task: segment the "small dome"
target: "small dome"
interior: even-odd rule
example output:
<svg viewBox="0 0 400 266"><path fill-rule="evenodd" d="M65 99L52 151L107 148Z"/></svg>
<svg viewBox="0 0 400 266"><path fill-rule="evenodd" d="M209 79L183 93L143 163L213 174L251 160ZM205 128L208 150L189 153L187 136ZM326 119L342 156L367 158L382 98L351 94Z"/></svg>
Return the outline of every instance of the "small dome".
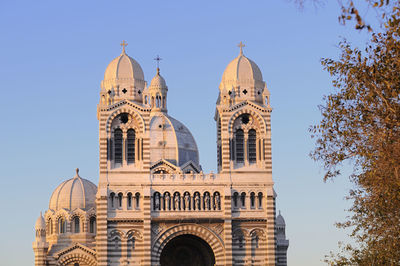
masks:
<svg viewBox="0 0 400 266"><path fill-rule="evenodd" d="M284 228L285 224L285 221L283 217L280 212L279 210L279 214L276 219L276 225L279 226L283 226Z"/></svg>
<svg viewBox="0 0 400 266"><path fill-rule="evenodd" d="M56 188L52 194L49 204L49 209L56 211L62 209L75 210L73 209L80 208L86 210L95 207L95 202L97 190L97 186L88 180L81 178L78 173L78 168L77 171L76 176L62 183Z"/></svg>
<svg viewBox="0 0 400 266"><path fill-rule="evenodd" d="M167 86L165 80L160 74L159 68L157 68L157 73L151 81L149 88L150 90L153 89L160 89L167 88Z"/></svg>
<svg viewBox="0 0 400 266"><path fill-rule="evenodd" d="M229 63L224 72L221 80L220 89L226 88L229 89L233 87L240 86L246 86L263 88L264 84L262 74L257 64L245 56L244 57L243 53L241 48L239 56L234 59Z"/></svg>
<svg viewBox="0 0 400 266"><path fill-rule="evenodd" d="M141 67L138 62L131 57L127 55L124 48L120 56L111 61L111 63L107 66L102 83L102 89L108 90L114 87L118 86L122 87L135 86L139 88L143 89L145 84L143 71Z"/></svg>
<svg viewBox="0 0 400 266"><path fill-rule="evenodd" d="M46 226L45 221L42 215L42 213L40 213L40 215L37 219L35 225L35 229L37 230L42 229L46 229Z"/></svg>

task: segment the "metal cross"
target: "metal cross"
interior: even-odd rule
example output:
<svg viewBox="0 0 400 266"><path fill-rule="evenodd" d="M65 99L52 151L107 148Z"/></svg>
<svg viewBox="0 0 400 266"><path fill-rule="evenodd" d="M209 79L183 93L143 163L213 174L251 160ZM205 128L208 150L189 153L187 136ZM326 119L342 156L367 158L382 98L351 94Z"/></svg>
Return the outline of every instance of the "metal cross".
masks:
<svg viewBox="0 0 400 266"><path fill-rule="evenodd" d="M161 59L159 55L157 55L155 59L154 57L154 60L157 61L157 68L159 68L159 64L162 59L162 57Z"/></svg>
<svg viewBox="0 0 400 266"><path fill-rule="evenodd" d="M240 49L240 54L243 54L243 47L245 47L245 46L242 42L242 41L237 45Z"/></svg>
<svg viewBox="0 0 400 266"><path fill-rule="evenodd" d="M125 40L123 40L123 42L120 44L123 48L123 53L125 53L125 47L129 44L125 42Z"/></svg>

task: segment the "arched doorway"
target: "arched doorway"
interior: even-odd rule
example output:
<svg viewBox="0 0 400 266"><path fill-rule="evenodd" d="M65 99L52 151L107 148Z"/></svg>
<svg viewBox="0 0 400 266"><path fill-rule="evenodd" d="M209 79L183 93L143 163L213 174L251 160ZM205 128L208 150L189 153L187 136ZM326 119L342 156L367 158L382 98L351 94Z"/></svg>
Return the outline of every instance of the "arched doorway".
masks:
<svg viewBox="0 0 400 266"><path fill-rule="evenodd" d="M174 238L167 243L161 252L160 261L161 266L215 266L215 257L213 252L210 246L202 239L196 236L188 234L183 234L185 235L180 235Z"/></svg>

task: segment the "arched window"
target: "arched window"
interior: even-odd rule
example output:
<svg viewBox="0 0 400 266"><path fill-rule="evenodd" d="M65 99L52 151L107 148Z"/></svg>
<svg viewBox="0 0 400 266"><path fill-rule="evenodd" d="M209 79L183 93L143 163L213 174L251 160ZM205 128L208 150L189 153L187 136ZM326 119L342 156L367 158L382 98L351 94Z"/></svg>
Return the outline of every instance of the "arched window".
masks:
<svg viewBox="0 0 400 266"><path fill-rule="evenodd" d="M236 209L238 206L238 192L234 192L233 197L233 204Z"/></svg>
<svg viewBox="0 0 400 266"><path fill-rule="evenodd" d="M255 193L253 192L251 192L250 197L250 202L251 208L255 208Z"/></svg>
<svg viewBox="0 0 400 266"><path fill-rule="evenodd" d="M242 129L238 129L236 132L236 161L239 162L244 162L244 133Z"/></svg>
<svg viewBox="0 0 400 266"><path fill-rule="evenodd" d="M129 129L127 132L127 162L130 163L134 163L135 161L135 130L133 129Z"/></svg>
<svg viewBox="0 0 400 266"><path fill-rule="evenodd" d="M160 101L159 97L160 99L159 95L156 95L156 104L155 104L158 109L160 106Z"/></svg>
<svg viewBox="0 0 400 266"><path fill-rule="evenodd" d="M127 195L127 205L128 209L131 209L132 207L132 194L130 191Z"/></svg>
<svg viewBox="0 0 400 266"><path fill-rule="evenodd" d="M113 193L110 193L110 207L113 208L115 207L114 204L115 193L111 192Z"/></svg>
<svg viewBox="0 0 400 266"><path fill-rule="evenodd" d="M148 96L146 95L144 99L146 100L144 102L146 106L148 102Z"/></svg>
<svg viewBox="0 0 400 266"><path fill-rule="evenodd" d="M258 207L261 208L262 208L263 194L264 193L260 192L258 194Z"/></svg>
<svg viewBox="0 0 400 266"><path fill-rule="evenodd" d="M118 195L118 207L121 208L122 208L122 201L123 195L124 194L120 193Z"/></svg>
<svg viewBox="0 0 400 266"><path fill-rule="evenodd" d="M60 217L58 220L58 230L59 234L61 234L65 233L65 222L64 218Z"/></svg>
<svg viewBox="0 0 400 266"><path fill-rule="evenodd" d="M80 221L79 217L74 217L73 221L74 227L74 233L80 233Z"/></svg>
<svg viewBox="0 0 400 266"><path fill-rule="evenodd" d="M47 234L49 234L49 235L53 233L52 230L52 220L53 219L49 218L47 224Z"/></svg>
<svg viewBox="0 0 400 266"><path fill-rule="evenodd" d="M256 156L256 132L254 129L250 129L248 133L248 157L249 163L255 163L257 159Z"/></svg>
<svg viewBox="0 0 400 266"><path fill-rule="evenodd" d="M135 195L136 203L136 209L139 209L140 207L140 193L137 192Z"/></svg>
<svg viewBox="0 0 400 266"><path fill-rule="evenodd" d="M246 194L247 193L243 192L241 194L241 207L244 208L245 208L245 204Z"/></svg>
<svg viewBox="0 0 400 266"><path fill-rule="evenodd" d="M120 129L115 129L114 134L114 157L115 163L122 163L122 151L123 139L122 130Z"/></svg>
<svg viewBox="0 0 400 266"><path fill-rule="evenodd" d="M89 232L92 233L96 233L96 217L92 216L91 218L90 216L89 227Z"/></svg>

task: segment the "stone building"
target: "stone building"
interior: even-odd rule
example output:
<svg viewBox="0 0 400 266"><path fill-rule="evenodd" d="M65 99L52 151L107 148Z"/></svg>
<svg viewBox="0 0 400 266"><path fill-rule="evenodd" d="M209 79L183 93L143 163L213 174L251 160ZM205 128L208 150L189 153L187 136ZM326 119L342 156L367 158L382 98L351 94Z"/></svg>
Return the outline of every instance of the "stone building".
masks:
<svg viewBox="0 0 400 266"><path fill-rule="evenodd" d="M126 42L122 42L122 53L108 65L101 86L97 115L99 121L100 173L98 186L79 176L78 168L75 176L59 185L51 196L48 210L39 217L35 225L36 238L33 244L36 265L101 265L188 265L192 266L225 265L286 265L286 254L289 243L285 236L285 223L282 216L275 217L275 193L273 188L271 150L271 119L270 95L258 66L243 54L243 45L239 44L240 54L229 63L223 74L216 106L215 116L217 135L218 173L203 173L195 140L189 130L180 122L167 113L167 94L169 89L158 68L149 85L146 83L141 66L125 52Z"/></svg>

